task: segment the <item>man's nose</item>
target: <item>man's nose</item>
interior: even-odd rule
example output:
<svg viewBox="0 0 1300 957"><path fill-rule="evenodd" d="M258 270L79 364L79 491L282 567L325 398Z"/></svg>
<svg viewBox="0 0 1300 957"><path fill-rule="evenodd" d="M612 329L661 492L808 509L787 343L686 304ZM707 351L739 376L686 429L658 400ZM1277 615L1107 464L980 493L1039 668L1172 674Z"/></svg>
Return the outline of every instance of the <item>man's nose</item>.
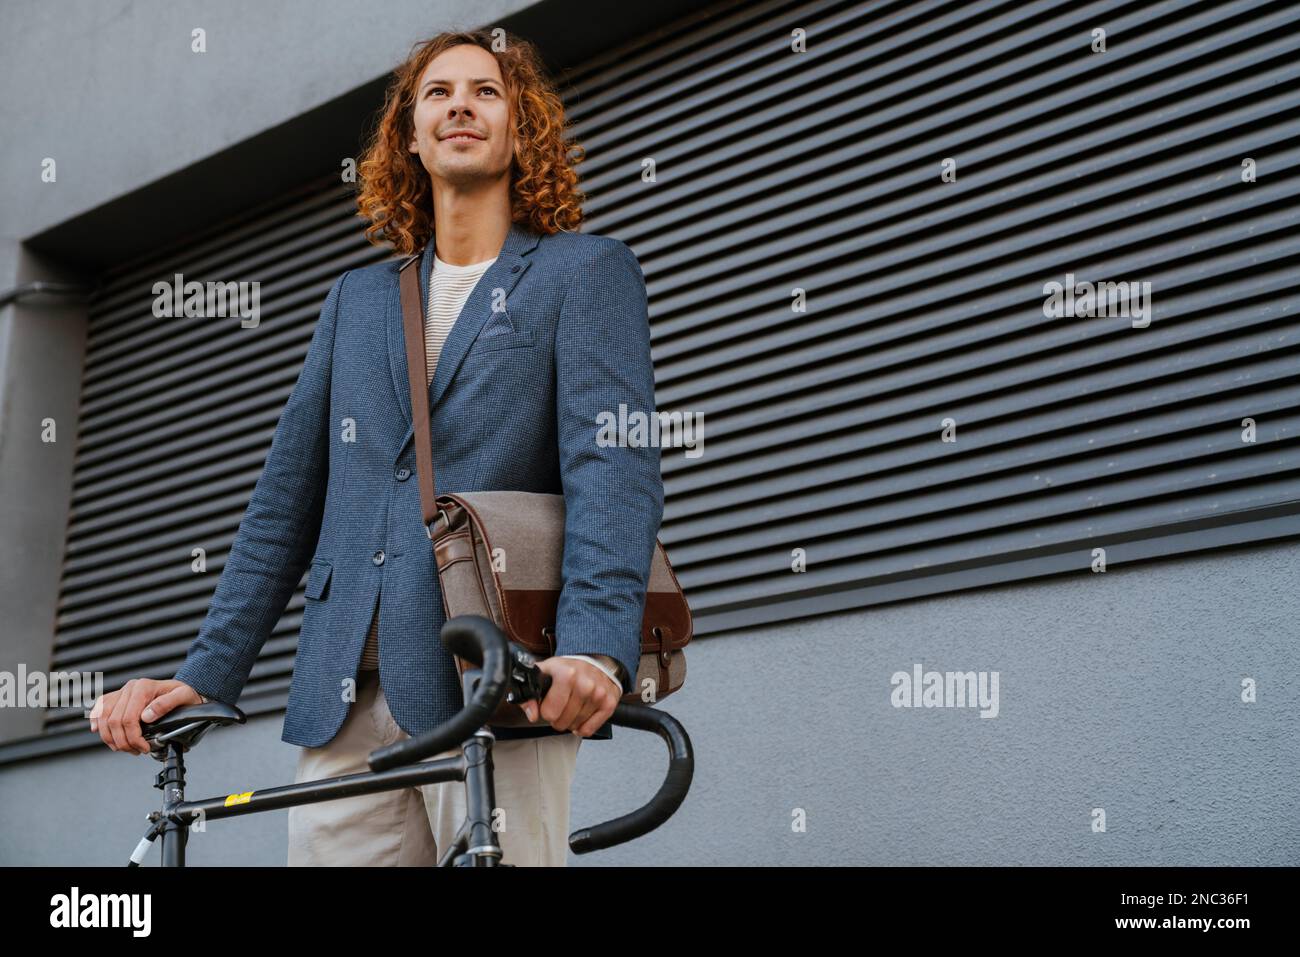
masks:
<svg viewBox="0 0 1300 957"><path fill-rule="evenodd" d="M452 96L448 105L448 114L450 118L456 118L459 116L473 116L471 101L465 93L459 93Z"/></svg>

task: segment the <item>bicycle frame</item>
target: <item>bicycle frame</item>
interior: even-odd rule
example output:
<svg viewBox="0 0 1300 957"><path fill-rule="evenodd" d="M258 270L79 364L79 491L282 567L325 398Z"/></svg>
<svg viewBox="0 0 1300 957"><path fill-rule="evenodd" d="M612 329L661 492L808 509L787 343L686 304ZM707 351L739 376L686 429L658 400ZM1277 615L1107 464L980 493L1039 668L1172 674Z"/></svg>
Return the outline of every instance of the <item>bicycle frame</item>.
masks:
<svg viewBox="0 0 1300 957"><path fill-rule="evenodd" d="M480 666L467 668L461 678L465 709L438 727L377 749L367 759L372 771L195 801L185 801L184 755L213 725L245 720L239 709L223 704L184 707L141 729L154 746L154 757L164 763L154 785L163 791L163 808L148 815L152 826L132 853L129 866L138 866L154 841L161 838L162 866L183 867L191 824L197 819L207 821L432 783L462 781L466 787L466 816L449 848L443 849L437 866L506 867L492 824L495 796L492 758L493 734L485 722L502 701L542 700L551 681L525 649L509 642L491 620L468 614L449 620L442 629L442 641L449 650ZM619 702L609 721L614 724L657 733L668 745L670 761L664 782L649 803L610 821L571 833L569 847L580 854L624 843L649 832L671 817L684 799L693 776L693 753L687 733L671 715L644 705ZM450 757L435 757L457 747L460 753Z"/></svg>
<svg viewBox="0 0 1300 957"><path fill-rule="evenodd" d="M378 772L367 772L195 801L184 800L184 748L173 742L167 743L163 769L158 773L155 786L164 791L163 809L148 816L156 824L131 857L137 864L155 837L159 838L163 867L184 867L190 826L195 819L214 820L432 783L463 781L466 787L466 815L451 846L442 851L437 866L503 866L501 848L491 824L496 797L491 753L495 737L486 725L461 745L461 754ZM466 669L462 684L467 701L480 674L479 669Z"/></svg>

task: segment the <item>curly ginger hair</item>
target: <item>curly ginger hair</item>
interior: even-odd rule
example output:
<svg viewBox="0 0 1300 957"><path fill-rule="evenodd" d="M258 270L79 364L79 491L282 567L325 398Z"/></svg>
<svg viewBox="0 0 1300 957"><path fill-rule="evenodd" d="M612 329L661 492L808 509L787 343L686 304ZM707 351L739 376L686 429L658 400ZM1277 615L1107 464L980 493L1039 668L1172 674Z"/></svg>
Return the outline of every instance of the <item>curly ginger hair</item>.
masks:
<svg viewBox="0 0 1300 957"><path fill-rule="evenodd" d="M434 231L431 183L418 155L405 148L414 134L412 119L418 81L429 62L448 49L465 43L480 46L497 59L511 107L516 154L511 164L510 196L513 220L543 234L576 230L582 220L583 195L573 166L583 158L583 147L564 141L564 103L543 69L540 55L531 42L508 35L504 51L493 49L494 36L486 31L441 33L414 46L406 61L395 69L378 122L359 159L357 169L361 185L357 197L358 215L372 223L365 229L366 240L376 245L390 242L399 256L408 256L422 249ZM578 150L571 160L569 150Z"/></svg>

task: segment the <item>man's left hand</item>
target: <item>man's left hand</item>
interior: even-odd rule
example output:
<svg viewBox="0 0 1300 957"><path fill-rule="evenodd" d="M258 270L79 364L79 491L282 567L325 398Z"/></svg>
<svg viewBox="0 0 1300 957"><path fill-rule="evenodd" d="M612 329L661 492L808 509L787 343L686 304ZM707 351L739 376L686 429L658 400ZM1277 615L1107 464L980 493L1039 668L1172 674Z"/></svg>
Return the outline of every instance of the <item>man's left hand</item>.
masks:
<svg viewBox="0 0 1300 957"><path fill-rule="evenodd" d="M610 717L621 700L619 692L606 674L586 661L553 656L538 661L539 669L550 676L551 684L541 703L541 717L558 731L571 731L581 737L588 737L600 728ZM522 707L531 722L538 718L538 703L534 701L523 702Z"/></svg>

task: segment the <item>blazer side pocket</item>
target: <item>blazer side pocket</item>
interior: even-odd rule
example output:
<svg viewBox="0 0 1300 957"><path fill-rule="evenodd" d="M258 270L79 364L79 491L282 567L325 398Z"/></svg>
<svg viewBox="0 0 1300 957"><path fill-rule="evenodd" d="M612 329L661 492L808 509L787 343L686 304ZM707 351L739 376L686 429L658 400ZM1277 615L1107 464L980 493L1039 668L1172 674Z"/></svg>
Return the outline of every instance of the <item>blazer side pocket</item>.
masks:
<svg viewBox="0 0 1300 957"><path fill-rule="evenodd" d="M305 589L305 597L309 599L328 600L327 592L332 573L332 564L328 561L317 559L312 562Z"/></svg>

